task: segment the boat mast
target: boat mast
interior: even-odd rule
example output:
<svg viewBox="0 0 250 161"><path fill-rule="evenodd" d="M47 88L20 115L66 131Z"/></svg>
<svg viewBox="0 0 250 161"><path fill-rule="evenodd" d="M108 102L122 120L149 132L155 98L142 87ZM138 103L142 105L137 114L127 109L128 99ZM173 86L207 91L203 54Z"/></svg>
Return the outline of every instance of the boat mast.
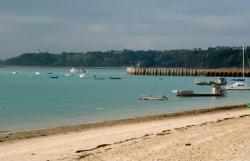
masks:
<svg viewBox="0 0 250 161"><path fill-rule="evenodd" d="M245 49L244 42L243 44L243 79L244 77L245 72L244 65L244 59Z"/></svg>

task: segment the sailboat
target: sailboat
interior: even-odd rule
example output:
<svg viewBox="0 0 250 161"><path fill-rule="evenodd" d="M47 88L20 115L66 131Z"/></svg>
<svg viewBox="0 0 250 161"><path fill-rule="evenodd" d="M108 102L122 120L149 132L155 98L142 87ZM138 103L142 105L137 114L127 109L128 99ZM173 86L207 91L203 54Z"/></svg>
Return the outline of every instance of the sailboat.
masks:
<svg viewBox="0 0 250 161"><path fill-rule="evenodd" d="M244 82L245 67L244 66L245 66L244 63L245 47L243 43L243 78L244 79L240 79L236 80L237 81L232 84L227 85L226 84L225 89L230 90L250 90L250 86Z"/></svg>

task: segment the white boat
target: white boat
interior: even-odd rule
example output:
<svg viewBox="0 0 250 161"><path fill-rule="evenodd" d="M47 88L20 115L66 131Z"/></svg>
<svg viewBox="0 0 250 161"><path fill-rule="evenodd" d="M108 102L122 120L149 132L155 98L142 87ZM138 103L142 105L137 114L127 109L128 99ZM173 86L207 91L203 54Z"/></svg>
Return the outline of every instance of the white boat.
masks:
<svg viewBox="0 0 250 161"><path fill-rule="evenodd" d="M72 74L66 73L65 74L66 77L72 76Z"/></svg>
<svg viewBox="0 0 250 161"><path fill-rule="evenodd" d="M243 68L242 66L243 70L243 79L240 79L240 81L237 81L232 84L229 84L225 86L225 89L230 90L250 90L250 86L246 83L244 81L244 76L245 72L244 67L245 69L244 64L244 60L245 48L243 43Z"/></svg>
<svg viewBox="0 0 250 161"><path fill-rule="evenodd" d="M19 72L12 72L13 75L14 73L14 75L18 73Z"/></svg>
<svg viewBox="0 0 250 161"><path fill-rule="evenodd" d="M78 75L80 76L78 77L82 78L86 76L85 73L83 73Z"/></svg>
<svg viewBox="0 0 250 161"><path fill-rule="evenodd" d="M35 72L36 75L40 75L42 73L38 72Z"/></svg>
<svg viewBox="0 0 250 161"><path fill-rule="evenodd" d="M70 72L74 74L78 74L85 73L86 72L84 68L78 68L74 67L70 69Z"/></svg>
<svg viewBox="0 0 250 161"><path fill-rule="evenodd" d="M84 73L79 74L79 77L82 78L94 78L96 76L87 75Z"/></svg>
<svg viewBox="0 0 250 161"><path fill-rule="evenodd" d="M244 82L236 82L232 84L230 84L225 86L225 89L230 90L250 90L250 86L248 85Z"/></svg>

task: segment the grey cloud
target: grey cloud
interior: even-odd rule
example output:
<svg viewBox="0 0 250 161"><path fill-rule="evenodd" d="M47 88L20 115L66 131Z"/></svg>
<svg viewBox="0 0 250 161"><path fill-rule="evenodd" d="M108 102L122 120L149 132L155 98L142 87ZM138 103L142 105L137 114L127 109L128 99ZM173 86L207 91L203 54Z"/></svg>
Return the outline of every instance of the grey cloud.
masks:
<svg viewBox="0 0 250 161"><path fill-rule="evenodd" d="M136 49L162 49L185 48L204 47L222 45L237 45L243 42L250 43L249 36L250 20L250 2L246 0L212 0L208 1L200 0L184 0L180 1L168 0L72 0L26 0L22 1L18 0L1 0L0 11L0 58L5 58L20 54L23 52L31 52L39 49L58 53L64 51L75 51L123 49L125 48Z"/></svg>

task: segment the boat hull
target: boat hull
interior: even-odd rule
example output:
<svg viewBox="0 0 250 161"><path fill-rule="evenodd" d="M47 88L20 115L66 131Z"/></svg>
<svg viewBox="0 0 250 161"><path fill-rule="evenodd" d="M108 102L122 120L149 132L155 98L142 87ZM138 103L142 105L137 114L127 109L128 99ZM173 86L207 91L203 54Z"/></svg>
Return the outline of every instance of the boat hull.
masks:
<svg viewBox="0 0 250 161"><path fill-rule="evenodd" d="M172 91L175 95L176 93L176 96L189 97L220 97L225 95L226 94L225 92L217 93L194 93L193 91L189 90L174 90Z"/></svg>
<svg viewBox="0 0 250 161"><path fill-rule="evenodd" d="M250 90L250 87L246 88L236 88L238 87L233 88L229 87L230 88L224 88L227 90Z"/></svg>
<svg viewBox="0 0 250 161"><path fill-rule="evenodd" d="M236 83L229 85L225 86L225 89L228 90L250 90L250 86L243 82L236 82Z"/></svg>
<svg viewBox="0 0 250 161"><path fill-rule="evenodd" d="M120 77L107 77L110 79L123 79Z"/></svg>
<svg viewBox="0 0 250 161"><path fill-rule="evenodd" d="M187 94L183 94L179 93L178 95L178 93L175 95L185 97L220 97L226 95L224 94L208 94L210 93L207 94L203 93L199 93Z"/></svg>
<svg viewBox="0 0 250 161"><path fill-rule="evenodd" d="M165 96L160 97L154 96L142 96L138 99L143 100L167 100L167 97Z"/></svg>

